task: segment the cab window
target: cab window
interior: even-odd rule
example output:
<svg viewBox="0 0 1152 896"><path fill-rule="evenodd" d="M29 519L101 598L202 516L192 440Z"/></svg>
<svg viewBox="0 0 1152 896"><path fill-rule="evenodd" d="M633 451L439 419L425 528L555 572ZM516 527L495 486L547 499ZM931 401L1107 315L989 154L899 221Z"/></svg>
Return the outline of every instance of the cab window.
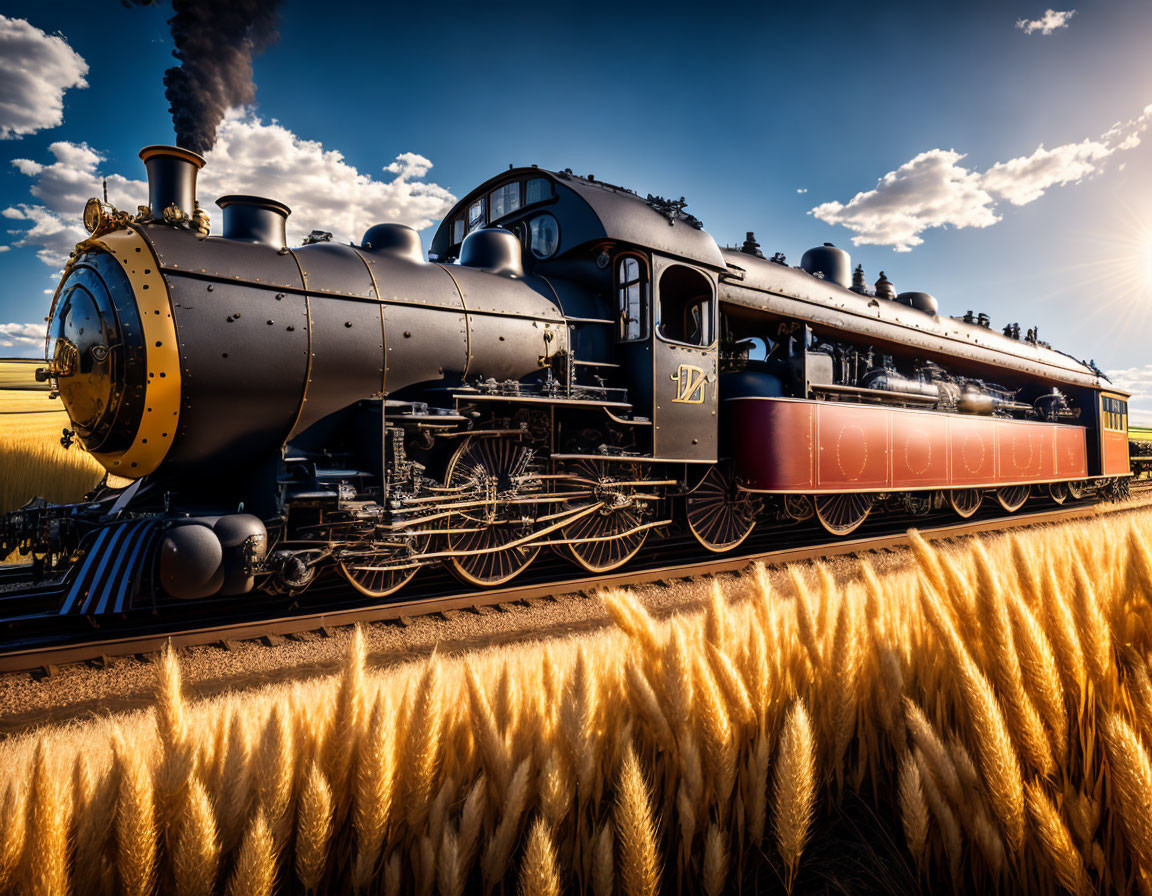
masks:
<svg viewBox="0 0 1152 896"><path fill-rule="evenodd" d="M644 262L635 256L622 256L618 261L616 271L619 318L619 328L618 333L620 341L634 341L648 338L648 291L647 268Z"/></svg>
<svg viewBox="0 0 1152 896"><path fill-rule="evenodd" d="M545 178L534 178L527 181L525 185L525 204L530 205L551 198L551 186L549 180Z"/></svg>
<svg viewBox="0 0 1152 896"><path fill-rule="evenodd" d="M697 270L681 265L675 265L665 270L659 281L659 312L656 331L666 340L693 345L704 346L713 342L713 289L711 281Z"/></svg>
<svg viewBox="0 0 1152 896"><path fill-rule="evenodd" d="M1127 402L1118 399L1105 397L1102 399L1104 428L1109 430L1122 432L1127 430Z"/></svg>
<svg viewBox="0 0 1152 896"><path fill-rule="evenodd" d="M489 198L490 221L494 221L521 208L520 195L520 182L516 181L494 189Z"/></svg>
<svg viewBox="0 0 1152 896"><path fill-rule="evenodd" d="M485 222L485 207L484 198L480 198L471 204L468 209L467 218L467 232L470 233L484 226Z"/></svg>

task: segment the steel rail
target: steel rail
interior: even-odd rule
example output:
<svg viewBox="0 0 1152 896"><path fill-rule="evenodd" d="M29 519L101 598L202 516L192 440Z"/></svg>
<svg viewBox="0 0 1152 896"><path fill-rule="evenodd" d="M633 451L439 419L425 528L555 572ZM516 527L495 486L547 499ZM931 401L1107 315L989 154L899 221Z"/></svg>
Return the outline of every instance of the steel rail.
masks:
<svg viewBox="0 0 1152 896"><path fill-rule="evenodd" d="M583 593L611 588L742 571L757 562L776 565L833 556L904 547L910 543L907 531L893 534L829 541L805 546L722 555L696 561L600 574L591 574L496 589L427 596L372 605L341 608L176 629L22 648L0 650L0 673L34 671L71 663L159 651L168 643L177 648L296 634L364 622L377 622ZM916 529L929 542L1089 518L1147 510L1149 504L1131 502L1113 505L1089 504Z"/></svg>

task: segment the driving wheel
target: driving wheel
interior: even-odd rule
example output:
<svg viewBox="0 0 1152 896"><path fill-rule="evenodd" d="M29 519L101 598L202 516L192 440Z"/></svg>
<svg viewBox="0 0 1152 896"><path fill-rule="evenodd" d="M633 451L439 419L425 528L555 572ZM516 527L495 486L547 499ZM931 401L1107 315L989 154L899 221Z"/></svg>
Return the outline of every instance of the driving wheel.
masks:
<svg viewBox="0 0 1152 896"><path fill-rule="evenodd" d="M578 517L560 530L562 543L559 551L588 572L598 573L613 570L630 560L643 547L649 530L644 527L644 505L636 496L642 474L639 465L631 463L583 459L572 463L564 470L568 478L559 480L558 493L570 496L562 509L574 511Z"/></svg>
<svg viewBox="0 0 1152 896"><path fill-rule="evenodd" d="M482 587L494 587L512 580L532 562L540 548L531 544L538 508L537 500L543 489L534 451L523 442L509 438L483 438L469 437L456 451L450 460L445 478L446 485L455 493L452 501L460 507L448 520L446 532L447 547L454 555L448 560L451 571L467 584Z"/></svg>
<svg viewBox="0 0 1152 896"><path fill-rule="evenodd" d="M701 482L685 499L686 514L689 527L699 543L708 550L717 553L729 551L740 545L751 533L756 523L759 501L750 494L737 488L733 474L719 465L713 465Z"/></svg>

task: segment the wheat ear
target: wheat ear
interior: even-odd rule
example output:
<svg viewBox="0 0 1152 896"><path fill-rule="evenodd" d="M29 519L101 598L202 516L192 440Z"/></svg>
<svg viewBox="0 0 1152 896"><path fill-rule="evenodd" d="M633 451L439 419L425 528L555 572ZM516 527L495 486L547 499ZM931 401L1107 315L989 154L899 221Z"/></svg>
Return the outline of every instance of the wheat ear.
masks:
<svg viewBox="0 0 1152 896"><path fill-rule="evenodd" d="M362 627L356 626L353 630L337 690L334 715L328 730L325 751L325 768L336 802L336 815L338 822L343 819L348 806L351 792L349 783L357 742L357 734L363 725L366 651Z"/></svg>
<svg viewBox="0 0 1152 896"><path fill-rule="evenodd" d="M440 657L433 655L426 663L419 680L402 752L403 759L402 792L405 798L409 826L416 830L423 824L432 794L440 752L444 712L442 700Z"/></svg>
<svg viewBox="0 0 1152 896"><path fill-rule="evenodd" d="M719 579L713 576L711 584L710 599L706 610L704 631L705 639L710 645L722 648L728 642L730 629L728 605L723 595Z"/></svg>
<svg viewBox="0 0 1152 896"><path fill-rule="evenodd" d="M670 726L662 710L658 699L649 682L635 659L626 662L626 678L632 703L650 731L659 748L671 754L676 750L675 739Z"/></svg>
<svg viewBox="0 0 1152 896"><path fill-rule="evenodd" d="M257 808L243 836L236 858L234 870L229 887L230 896L271 896L276 881L276 856L274 839L261 808Z"/></svg>
<svg viewBox="0 0 1152 896"><path fill-rule="evenodd" d="M918 863L923 863L928 830L929 817L921 779L919 766L910 752L906 750L901 757L899 765L897 792L902 824L910 853Z"/></svg>
<svg viewBox="0 0 1152 896"><path fill-rule="evenodd" d="M561 888L556 865L556 856L548 826L544 819L538 817L531 827L522 861L518 890L519 896L560 896Z"/></svg>
<svg viewBox="0 0 1152 896"><path fill-rule="evenodd" d="M798 632L801 642L807 651L813 667L817 669L823 668L822 657L815 619L813 613L811 592L805 577L796 565L789 567L789 574L795 590L794 605Z"/></svg>
<svg viewBox="0 0 1152 896"><path fill-rule="evenodd" d="M305 890L311 892L318 891L326 864L333 831L332 823L333 800L330 788L319 765L313 760L303 783L296 820L295 867L297 877Z"/></svg>
<svg viewBox="0 0 1152 896"><path fill-rule="evenodd" d="M775 772L773 817L777 848L785 866L785 882L787 890L791 892L801 855L808 838L814 811L816 785L815 744L808 713L802 700L797 700L792 704L785 721Z"/></svg>
<svg viewBox="0 0 1152 896"><path fill-rule="evenodd" d="M358 889L363 888L374 874L384 843L392 806L395 765L394 745L388 700L382 691L375 699L358 755L354 782L353 813L353 826L356 837L356 858L353 871L353 884Z"/></svg>
<svg viewBox="0 0 1152 896"><path fill-rule="evenodd" d="M652 812L649 790L633 748L629 745L625 750L619 777L615 813L615 826L618 842L618 879L623 896L655 896L659 889L660 863L657 841L657 828Z"/></svg>
<svg viewBox="0 0 1152 896"><path fill-rule="evenodd" d="M613 848L614 842L613 831L611 821L605 821L600 828L593 845L592 884L592 890L593 896L612 896L614 876Z"/></svg>
<svg viewBox="0 0 1152 896"><path fill-rule="evenodd" d="M274 705L270 713L258 746L256 765L258 771L256 791L257 802L263 810L265 819L276 842L278 854L285 844L291 831L291 818L289 814L294 782L295 753L292 728L279 705Z"/></svg>
<svg viewBox="0 0 1152 896"><path fill-rule="evenodd" d="M522 761L512 776L498 824L485 849L481 864L486 887L492 888L504 877L520 827L530 792L531 770L531 756Z"/></svg>
<svg viewBox="0 0 1152 896"><path fill-rule="evenodd" d="M130 894L149 894L155 882L157 850L157 835L152 775L137 750L130 748L118 732L113 744L119 784L116 818L117 867L123 893Z"/></svg>
<svg viewBox="0 0 1152 896"><path fill-rule="evenodd" d="M14 780L9 782L5 790L3 802L0 806L0 893L7 893L14 885L18 875L20 860L24 850L28 819L23 791Z"/></svg>
<svg viewBox="0 0 1152 896"><path fill-rule="evenodd" d="M1142 869L1147 873L1152 872L1152 764L1137 735L1119 714L1111 713L1104 722L1104 739L1119 809L1118 813L1127 842Z"/></svg>
<svg viewBox="0 0 1152 896"><path fill-rule="evenodd" d="M722 830L714 823L710 823L705 839L705 849L702 870L704 889L708 896L722 896L724 889L728 871L729 859L727 838Z"/></svg>
<svg viewBox="0 0 1152 896"><path fill-rule="evenodd" d="M156 715L161 755L156 790L156 800L159 819L170 847L172 843L171 832L174 828L173 812L184 803L185 789L195 772L196 760L196 747L189 736L179 663L170 643L162 653L158 676L156 698Z"/></svg>
<svg viewBox="0 0 1152 896"><path fill-rule="evenodd" d="M1065 695L1057 662L1050 641L1030 608L1022 599L1014 595L1009 600L1025 689L1032 699L1053 739L1054 752L1058 761L1066 755L1068 744L1068 722L1065 704Z"/></svg>
<svg viewBox="0 0 1152 896"><path fill-rule="evenodd" d="M1008 845L1015 853L1023 841L1025 813L1022 778L1016 752L991 686L972 660L940 603L940 598L926 580L922 580L921 603L927 618L951 656L959 673L961 694L978 736L976 740L981 769L991 798L992 807L1007 837Z"/></svg>
<svg viewBox="0 0 1152 896"><path fill-rule="evenodd" d="M474 726L474 736L487 773L493 780L498 791L504 791L512 768L512 758L504 737L498 728L495 716L474 668L469 663L465 668L465 676L469 697L470 717Z"/></svg>
<svg viewBox="0 0 1152 896"><path fill-rule="evenodd" d="M1075 846L1068 830L1051 801L1037 782L1031 781L1026 784L1027 802L1033 830L1060 884L1071 893L1081 896L1089 896L1092 890L1082 858Z"/></svg>
<svg viewBox="0 0 1152 896"><path fill-rule="evenodd" d="M204 785L194 777L186 789L179 816L175 819L176 832L171 860L176 896L210 896L215 887L219 867L220 851L215 816Z"/></svg>

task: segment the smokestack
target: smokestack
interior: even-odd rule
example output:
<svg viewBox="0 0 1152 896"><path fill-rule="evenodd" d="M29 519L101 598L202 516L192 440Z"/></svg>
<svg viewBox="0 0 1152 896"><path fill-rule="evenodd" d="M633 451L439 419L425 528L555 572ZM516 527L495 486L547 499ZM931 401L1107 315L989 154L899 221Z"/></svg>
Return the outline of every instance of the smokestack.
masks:
<svg viewBox="0 0 1152 896"><path fill-rule="evenodd" d="M142 149L139 154L147 169L149 188L149 209L153 220L176 222L184 219L195 225L196 203L196 180L198 170L204 166L205 160L198 154L174 146L152 145ZM183 213L183 218L178 213Z"/></svg>
<svg viewBox="0 0 1152 896"><path fill-rule="evenodd" d="M219 198L216 203L223 211L223 237L231 240L266 245L280 250L286 247L286 220L291 210L282 203L267 198L245 195L228 195Z"/></svg>

